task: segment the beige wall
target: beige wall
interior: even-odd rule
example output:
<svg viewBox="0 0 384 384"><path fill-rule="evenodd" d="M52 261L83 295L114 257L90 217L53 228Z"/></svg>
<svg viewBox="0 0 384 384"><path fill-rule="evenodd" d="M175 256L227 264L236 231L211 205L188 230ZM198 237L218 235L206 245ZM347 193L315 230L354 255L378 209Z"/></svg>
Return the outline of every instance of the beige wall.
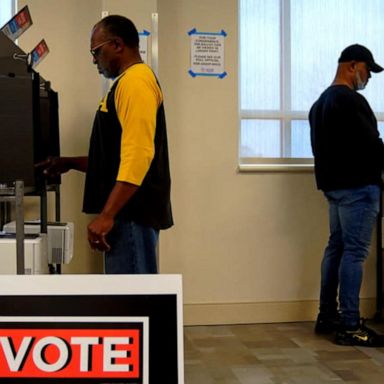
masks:
<svg viewBox="0 0 384 384"><path fill-rule="evenodd" d="M159 76L165 96L173 183L172 194L175 226L160 236L160 265L162 273L179 273L183 275L186 324L306 320L314 318L317 308L320 260L327 236L327 208L322 196L314 187L313 173L239 173L237 169L238 127L238 38L237 1L233 0L124 0L97 1L93 0L32 0L20 2L29 4L35 24L20 43L26 50L44 36L52 52L38 69L44 77L51 80L60 97L62 153L69 155L87 151L90 128L99 93L101 81L92 65L88 50L90 29L99 18L102 9L127 15L134 20L139 30L151 30L151 12L159 12ZM67 273L97 272L101 270L100 256L90 253L85 240L85 226L89 218L80 213L83 177L74 173L63 177L62 196L63 219L74 221L76 226L76 240L75 257L72 263L63 270ZM225 41L225 60L228 76L221 80L215 78L189 77L190 44L187 32L193 28L203 31L217 31L224 29L228 35ZM375 260L372 254L367 266L362 294L364 307L372 316L372 305L375 294Z"/></svg>
<svg viewBox="0 0 384 384"><path fill-rule="evenodd" d="M187 323L210 323L297 320L311 319L316 315L319 283L319 264L327 236L327 208L322 196L315 188L313 173L238 173L237 168L238 130L238 25L237 0L159 0L158 4L160 41L159 75L165 94L173 180L173 200L175 227L162 235L161 242L161 272L182 273L184 282L185 318ZM193 78L187 74L190 64L190 43L187 32L193 28L202 31L214 32L223 29L228 33L225 44L225 60L228 76L223 79L200 77ZM374 259L370 258L362 297L375 297Z"/></svg>

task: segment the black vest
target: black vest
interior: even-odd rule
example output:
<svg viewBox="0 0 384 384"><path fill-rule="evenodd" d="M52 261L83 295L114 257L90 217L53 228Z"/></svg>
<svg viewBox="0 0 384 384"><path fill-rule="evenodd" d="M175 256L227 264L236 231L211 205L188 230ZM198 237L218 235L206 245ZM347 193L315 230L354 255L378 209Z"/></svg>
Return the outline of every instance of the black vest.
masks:
<svg viewBox="0 0 384 384"><path fill-rule="evenodd" d="M100 106L95 117L90 142L83 206L83 212L96 214L101 212L116 182L120 161L121 126L117 116L114 99L118 79L113 85L107 97L107 112L100 111ZM170 197L170 175L166 126L163 102L158 108L156 120L155 145L155 154L148 171L141 185L133 196L117 215L143 225L158 229L166 229L173 225Z"/></svg>

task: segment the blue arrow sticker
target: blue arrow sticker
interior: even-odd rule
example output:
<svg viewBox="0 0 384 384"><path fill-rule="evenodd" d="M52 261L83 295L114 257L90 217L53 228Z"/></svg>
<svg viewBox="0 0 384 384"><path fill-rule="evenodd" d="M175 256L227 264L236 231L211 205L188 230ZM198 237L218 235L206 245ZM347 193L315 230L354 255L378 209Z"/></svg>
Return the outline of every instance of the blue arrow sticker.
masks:
<svg viewBox="0 0 384 384"><path fill-rule="evenodd" d="M150 34L150 32L146 30L142 30L144 31L142 32L137 33L142 36L149 36Z"/></svg>

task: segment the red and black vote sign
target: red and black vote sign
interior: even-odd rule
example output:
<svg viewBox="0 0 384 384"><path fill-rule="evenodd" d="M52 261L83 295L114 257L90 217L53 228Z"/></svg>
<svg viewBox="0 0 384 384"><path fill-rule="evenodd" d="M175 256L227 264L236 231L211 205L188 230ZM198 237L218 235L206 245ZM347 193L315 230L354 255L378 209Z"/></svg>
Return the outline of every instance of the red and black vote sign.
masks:
<svg viewBox="0 0 384 384"><path fill-rule="evenodd" d="M176 304L176 295L168 294L151 295L145 294L123 295L76 295L0 296L0 383L100 383L171 384L179 384L177 315Z"/></svg>
<svg viewBox="0 0 384 384"><path fill-rule="evenodd" d="M84 318L82 322L68 323L59 318L57 323L43 323L38 317L20 322L14 322L8 329L6 324L0 330L0 377L9 379L16 378L80 378L112 378L125 379L137 383L145 382L149 372L143 372L144 351L148 348L148 343L143 344L144 332L148 332L145 322L139 323L132 321L128 318L123 322L107 322L89 323L89 319ZM40 321L37 323L30 320Z"/></svg>

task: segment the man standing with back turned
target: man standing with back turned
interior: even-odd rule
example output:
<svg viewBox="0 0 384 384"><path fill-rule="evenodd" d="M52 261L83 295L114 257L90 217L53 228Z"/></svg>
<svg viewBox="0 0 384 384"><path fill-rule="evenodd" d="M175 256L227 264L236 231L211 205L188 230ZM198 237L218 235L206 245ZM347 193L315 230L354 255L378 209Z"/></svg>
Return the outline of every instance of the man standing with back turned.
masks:
<svg viewBox="0 0 384 384"><path fill-rule="evenodd" d="M88 240L92 248L105 252L105 272L113 274L136 273L157 273L156 250L159 230L169 228L173 224L170 199L170 179L167 138L163 102L163 95L155 76L149 67L142 62L139 51L139 39L137 29L129 19L121 16L111 15L98 22L92 30L90 49L95 64L99 72L107 78L115 79L108 93L100 103L95 116L88 156L52 158L39 165L45 168L44 172L50 176L66 172L71 169L86 172L86 178L83 209L85 213L97 214L96 218L88 225Z"/></svg>
<svg viewBox="0 0 384 384"><path fill-rule="evenodd" d="M315 175L318 189L323 191L329 204L330 235L321 266L320 310L315 327L316 333L331 333L336 330L335 343L342 345L356 345L372 347L384 346L384 338L360 322L359 297L363 272L363 264L368 254L372 232L378 215L381 192L381 174L384 163L384 145L379 136L376 119L366 99L356 91L364 89L372 73L384 71L382 67L375 63L372 53L363 46L356 44L344 48L339 59L336 76L331 86L326 89L312 107L309 114L312 148L315 160Z"/></svg>

